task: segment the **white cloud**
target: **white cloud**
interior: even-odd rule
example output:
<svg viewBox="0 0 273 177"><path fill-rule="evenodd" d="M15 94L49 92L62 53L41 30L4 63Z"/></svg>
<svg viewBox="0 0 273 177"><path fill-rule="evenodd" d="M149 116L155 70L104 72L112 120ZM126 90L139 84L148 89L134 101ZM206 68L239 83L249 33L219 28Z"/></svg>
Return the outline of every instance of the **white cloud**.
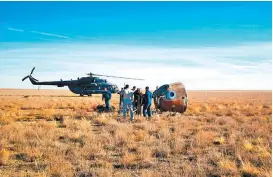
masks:
<svg viewBox="0 0 273 177"><path fill-rule="evenodd" d="M90 72L101 74L143 78L146 81L122 80L123 79L108 78L108 80L118 84L118 86L122 86L125 82L142 88L148 85L153 88L158 85L179 81L183 82L188 89L271 89L272 76L271 43L251 43L238 46L214 47L207 48L203 47L195 48L180 48L160 47L138 46L113 45L101 44L96 45L92 44L44 44L0 51L0 62L3 62L3 69L0 65L0 74L9 78L16 77L20 79L29 73L33 66L37 67L34 76L41 80L54 80L76 78ZM2 76L1 78L0 87L25 87L32 88L32 86L28 81L23 83L17 80L10 79L5 83ZM7 73L2 70L20 70L20 78L17 73ZM8 66L7 61L12 62Z"/></svg>
<svg viewBox="0 0 273 177"><path fill-rule="evenodd" d="M8 30L13 31L19 32L23 32L25 31L21 29L11 28L7 28Z"/></svg>
<svg viewBox="0 0 273 177"><path fill-rule="evenodd" d="M36 31L31 31L29 32L43 35L56 37L61 38L69 39L69 37L62 35L49 33Z"/></svg>

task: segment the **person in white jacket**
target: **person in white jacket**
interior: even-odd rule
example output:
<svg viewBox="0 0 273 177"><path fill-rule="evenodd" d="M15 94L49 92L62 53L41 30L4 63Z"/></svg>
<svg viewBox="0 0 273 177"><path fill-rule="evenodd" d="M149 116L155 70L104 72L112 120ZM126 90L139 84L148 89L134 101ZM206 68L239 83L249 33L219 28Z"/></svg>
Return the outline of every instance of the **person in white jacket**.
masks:
<svg viewBox="0 0 273 177"><path fill-rule="evenodd" d="M133 104L134 98L134 93L133 91L129 89L129 85L126 85L124 88L124 89L121 94L122 94L123 100L123 116L125 120L126 118L126 113L128 107L130 111L130 113L131 120L134 120Z"/></svg>

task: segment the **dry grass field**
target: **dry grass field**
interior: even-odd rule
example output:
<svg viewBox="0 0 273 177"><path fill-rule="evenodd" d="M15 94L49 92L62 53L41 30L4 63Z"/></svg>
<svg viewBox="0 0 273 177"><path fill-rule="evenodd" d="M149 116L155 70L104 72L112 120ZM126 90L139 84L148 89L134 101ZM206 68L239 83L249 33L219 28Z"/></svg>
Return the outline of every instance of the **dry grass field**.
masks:
<svg viewBox="0 0 273 177"><path fill-rule="evenodd" d="M154 114L152 120L147 121L142 117L136 117L136 122L120 121L119 113L98 113L93 110L98 104L102 104L101 96L85 97L79 97L65 90L10 90L0 89L0 177L13 176L22 176L83 177L100 176L104 177L113 176L122 177L139 176L148 177L171 176L208 176L212 177L223 176L239 176L248 177L263 176L268 177L272 176L272 165L271 161L272 155L272 95L271 91L188 91L189 101L188 110L183 114L167 112L160 114ZM117 95L113 95L112 104L117 108L119 99Z"/></svg>

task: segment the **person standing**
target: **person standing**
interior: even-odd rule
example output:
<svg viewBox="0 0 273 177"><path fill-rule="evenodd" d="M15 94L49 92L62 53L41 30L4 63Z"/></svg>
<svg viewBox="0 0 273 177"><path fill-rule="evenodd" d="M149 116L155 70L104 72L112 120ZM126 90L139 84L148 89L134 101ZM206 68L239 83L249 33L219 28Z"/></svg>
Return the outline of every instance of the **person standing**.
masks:
<svg viewBox="0 0 273 177"><path fill-rule="evenodd" d="M134 93L134 102L136 110L136 114L140 115L141 113L142 99L142 94L140 90L140 88L138 88Z"/></svg>
<svg viewBox="0 0 273 177"><path fill-rule="evenodd" d="M134 120L133 104L134 97L134 93L133 91L129 89L129 85L127 84L124 88L124 89L122 93L123 99L123 116L125 120L126 118L126 113L128 107L130 111L130 113L131 120Z"/></svg>
<svg viewBox="0 0 273 177"><path fill-rule="evenodd" d="M136 94L137 90L136 92L136 86L132 86L134 87L131 89L134 95L133 105L133 109L135 112L136 108Z"/></svg>
<svg viewBox="0 0 273 177"><path fill-rule="evenodd" d="M122 95L124 88L121 88L121 92L120 90L118 93L120 96L119 109L120 110L122 110L123 104L123 93Z"/></svg>
<svg viewBox="0 0 273 177"><path fill-rule="evenodd" d="M143 112L143 116L147 118L148 120L147 116L147 112L148 114L149 119L152 115L151 109L150 109L152 102L153 95L151 91L149 91L149 87L148 86L144 89L146 90L145 93L144 98L145 102L144 100Z"/></svg>
<svg viewBox="0 0 273 177"><path fill-rule="evenodd" d="M104 88L104 92L105 91L102 96L102 101L105 100L105 102L106 108L109 113L110 109L110 104L111 96L111 92L106 89L108 88Z"/></svg>

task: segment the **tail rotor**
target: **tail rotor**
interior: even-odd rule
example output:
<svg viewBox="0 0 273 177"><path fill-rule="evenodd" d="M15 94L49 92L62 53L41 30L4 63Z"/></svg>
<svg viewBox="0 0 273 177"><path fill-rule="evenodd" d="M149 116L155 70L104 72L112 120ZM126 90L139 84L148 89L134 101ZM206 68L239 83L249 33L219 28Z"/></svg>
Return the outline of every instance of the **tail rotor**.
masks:
<svg viewBox="0 0 273 177"><path fill-rule="evenodd" d="M27 76L22 79L22 81L26 80L28 78L32 75L34 70L35 70L35 67L34 67L31 72L30 75ZM36 80L36 79L35 78L35 80Z"/></svg>
<svg viewBox="0 0 273 177"><path fill-rule="evenodd" d="M32 75L34 70L35 70L35 67L33 67L33 68L30 75Z"/></svg>
<svg viewBox="0 0 273 177"><path fill-rule="evenodd" d="M30 77L28 76L25 77L21 80L23 81L28 78Z"/></svg>

